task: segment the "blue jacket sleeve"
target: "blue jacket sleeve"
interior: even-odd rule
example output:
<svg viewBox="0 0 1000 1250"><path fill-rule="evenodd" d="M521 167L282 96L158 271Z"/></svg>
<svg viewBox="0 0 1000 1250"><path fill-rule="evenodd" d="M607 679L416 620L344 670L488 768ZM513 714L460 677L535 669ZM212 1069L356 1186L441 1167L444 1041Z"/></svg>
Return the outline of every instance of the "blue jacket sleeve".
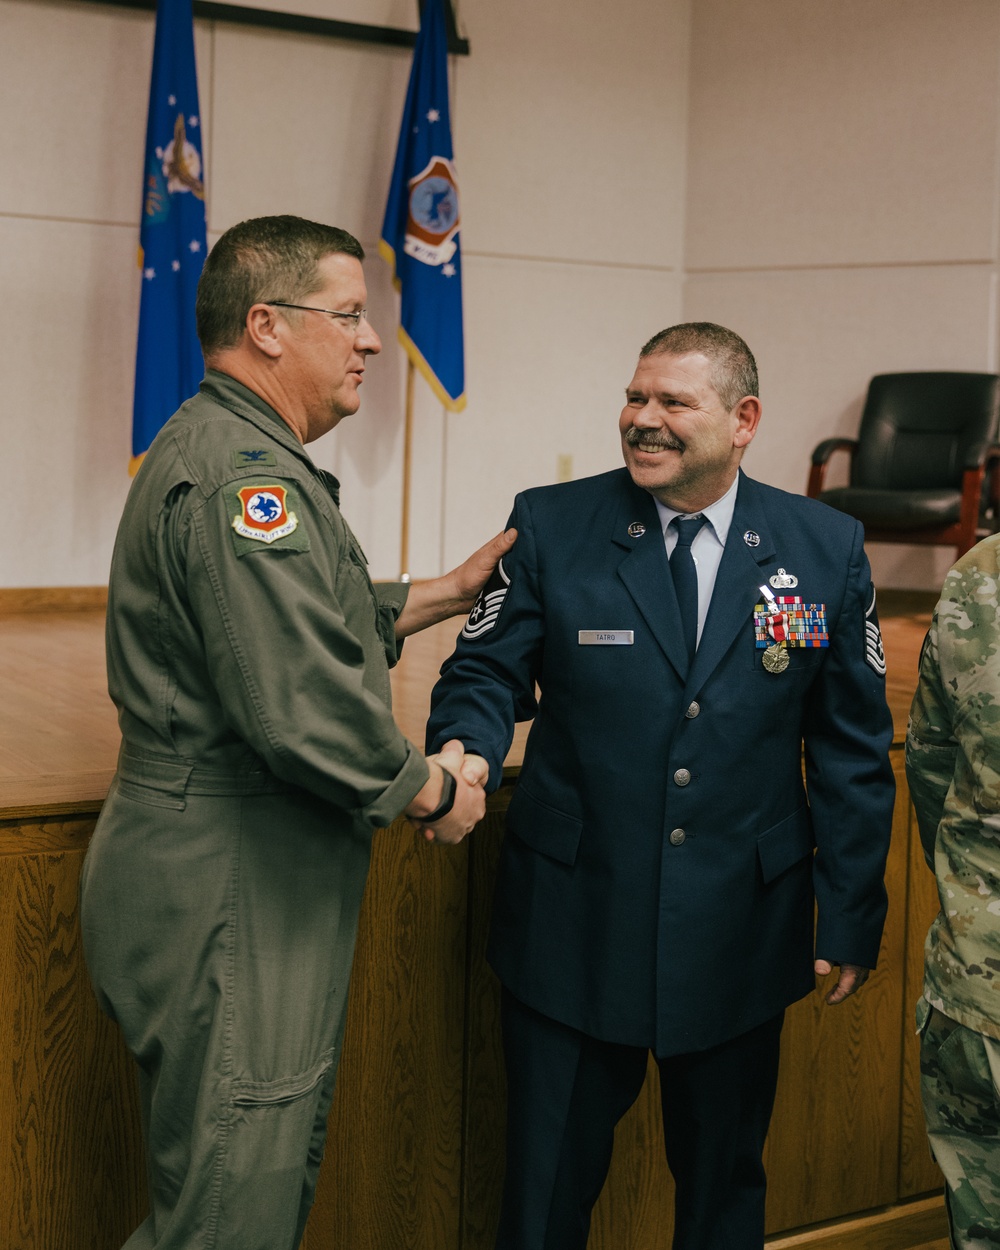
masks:
<svg viewBox="0 0 1000 1250"><path fill-rule="evenodd" d="M490 773L487 790L491 792L501 783L503 762L510 747L516 722L533 719L536 708L535 686L541 663L544 629L544 606L541 598L536 547L530 507L524 495L518 495L507 527L516 526L519 538L477 600L432 693L426 743L428 752L437 751L450 738L460 738L467 752L479 754L489 762Z"/></svg>
<svg viewBox="0 0 1000 1250"><path fill-rule="evenodd" d="M807 788L816 844L814 883L817 905L816 956L833 962L875 967L888 900L883 879L890 838L895 785L888 753L894 735L891 716L886 702L884 668L869 564L863 548L863 529L858 525L851 553L839 628L831 639L831 652L811 696L803 729Z"/></svg>

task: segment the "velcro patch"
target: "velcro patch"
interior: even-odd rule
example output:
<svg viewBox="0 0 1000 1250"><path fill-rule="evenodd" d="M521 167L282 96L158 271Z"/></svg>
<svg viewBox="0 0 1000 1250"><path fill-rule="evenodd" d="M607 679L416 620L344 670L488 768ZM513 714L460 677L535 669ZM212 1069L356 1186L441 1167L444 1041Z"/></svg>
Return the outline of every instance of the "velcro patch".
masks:
<svg viewBox="0 0 1000 1250"><path fill-rule="evenodd" d="M251 449L249 450L234 450L232 454L234 465L237 469L249 467L273 467L277 464L273 451L265 449Z"/></svg>
<svg viewBox="0 0 1000 1250"><path fill-rule="evenodd" d="M295 493L290 485L269 481L259 481L230 483L223 491L237 554L241 556L253 550L270 549L304 551L310 548L309 540L296 511Z"/></svg>
<svg viewBox="0 0 1000 1250"><path fill-rule="evenodd" d="M865 613L865 660L877 674L884 677L886 673L886 664L882 638L876 612L876 593L873 583L870 588L871 592L871 601Z"/></svg>
<svg viewBox="0 0 1000 1250"><path fill-rule="evenodd" d="M499 615L504 603L511 580L506 573L501 559L476 599L465 626L462 631L462 638L475 639L495 628Z"/></svg>

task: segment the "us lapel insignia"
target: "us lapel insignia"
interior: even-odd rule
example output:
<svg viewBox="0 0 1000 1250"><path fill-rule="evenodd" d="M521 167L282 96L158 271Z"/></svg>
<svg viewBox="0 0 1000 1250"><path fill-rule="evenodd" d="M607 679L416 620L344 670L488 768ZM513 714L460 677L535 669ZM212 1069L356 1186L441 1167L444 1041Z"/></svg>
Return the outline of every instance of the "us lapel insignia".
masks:
<svg viewBox="0 0 1000 1250"><path fill-rule="evenodd" d="M641 537L645 532L646 528L643 524L636 522L632 522L628 527L627 531L630 537L635 538Z"/></svg>
<svg viewBox="0 0 1000 1250"><path fill-rule="evenodd" d="M749 530L744 533L743 538L746 545L751 548L757 547L760 543L760 536L754 530Z"/></svg>

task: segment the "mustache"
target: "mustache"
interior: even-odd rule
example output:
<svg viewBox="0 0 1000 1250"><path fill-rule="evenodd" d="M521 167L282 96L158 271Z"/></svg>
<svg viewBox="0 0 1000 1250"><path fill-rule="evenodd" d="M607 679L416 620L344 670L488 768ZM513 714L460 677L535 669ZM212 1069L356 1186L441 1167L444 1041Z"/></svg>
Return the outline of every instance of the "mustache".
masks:
<svg viewBox="0 0 1000 1250"><path fill-rule="evenodd" d="M632 426L624 433L624 440L631 447L636 447L641 443L645 445L646 449L683 451L685 447L684 443L671 434L657 434Z"/></svg>

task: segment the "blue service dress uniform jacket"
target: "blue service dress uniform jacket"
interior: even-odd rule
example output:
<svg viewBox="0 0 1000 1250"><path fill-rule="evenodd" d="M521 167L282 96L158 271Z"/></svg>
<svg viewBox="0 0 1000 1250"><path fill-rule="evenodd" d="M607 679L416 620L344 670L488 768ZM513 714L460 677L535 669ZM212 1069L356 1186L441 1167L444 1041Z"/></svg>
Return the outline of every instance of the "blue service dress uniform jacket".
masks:
<svg viewBox="0 0 1000 1250"><path fill-rule="evenodd" d="M547 1016L604 1041L650 1047L659 1057L704 1049L756 1027L811 990L815 903L815 956L874 968L886 909L883 879L895 789L887 754L893 730L885 698L884 664L861 525L828 507L740 476L735 511L699 648L689 669L656 505L624 469L577 482L532 490L518 496L510 521L520 536L470 618L432 696L427 745L435 749L453 735L490 762L490 787L497 787L516 721L534 717L521 774L510 804L496 891L488 958L503 983L518 999ZM790 647L784 672L767 671L754 629L760 589L781 568L799 579L794 594L824 610L829 646Z"/></svg>

